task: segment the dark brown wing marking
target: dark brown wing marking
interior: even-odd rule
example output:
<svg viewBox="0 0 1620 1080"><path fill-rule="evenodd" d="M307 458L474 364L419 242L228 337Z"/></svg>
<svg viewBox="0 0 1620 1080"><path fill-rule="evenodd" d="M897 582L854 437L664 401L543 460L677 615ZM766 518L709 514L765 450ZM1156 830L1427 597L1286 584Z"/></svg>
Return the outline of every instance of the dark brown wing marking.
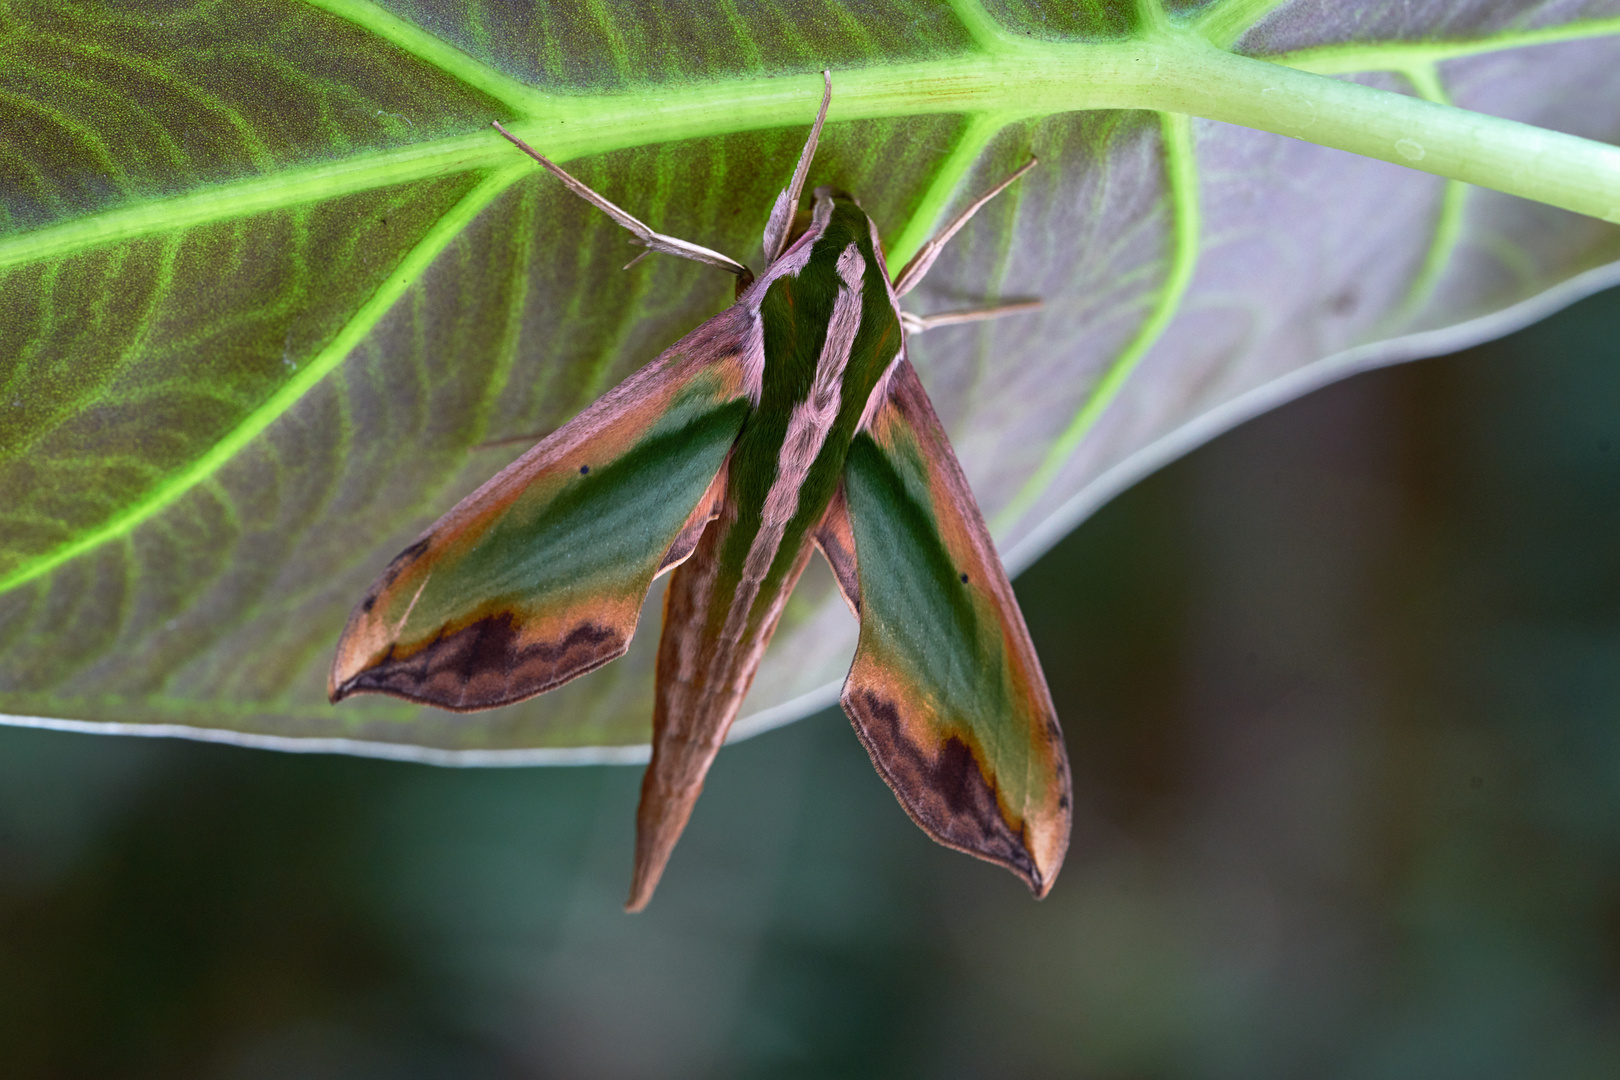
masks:
<svg viewBox="0 0 1620 1080"><path fill-rule="evenodd" d="M956 735L946 737L933 755L907 736L900 706L868 689L845 696L842 703L879 773L896 793L903 808L924 831L945 845L1006 867L1020 876L1037 895L1043 895L1047 887L1029 853L1029 843L1023 828L1013 830L1003 816L996 790L987 782L973 750Z"/></svg>
<svg viewBox="0 0 1620 1080"><path fill-rule="evenodd" d="M350 680L338 692L338 699L359 692L377 692L458 711L473 711L507 704L550 689L623 655L630 639L614 627L586 623L575 626L559 640L522 645L520 627L510 613L501 612L439 637L411 655L399 657L392 648L385 657Z"/></svg>

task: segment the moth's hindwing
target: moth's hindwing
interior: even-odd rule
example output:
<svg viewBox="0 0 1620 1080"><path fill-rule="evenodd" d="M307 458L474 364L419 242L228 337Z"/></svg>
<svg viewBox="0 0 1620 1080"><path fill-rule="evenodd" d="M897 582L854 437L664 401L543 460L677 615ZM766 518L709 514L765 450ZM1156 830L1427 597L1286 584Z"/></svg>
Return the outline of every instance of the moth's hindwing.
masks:
<svg viewBox="0 0 1620 1080"><path fill-rule="evenodd" d="M1008 580L965 479L913 368L902 358L892 374L885 398L851 446L845 468L843 501L835 501L816 536L860 621L859 644L841 699L877 769L918 824L941 843L1007 867L1022 877L1039 897L1049 889L1061 865L1070 832L1070 781L1063 741L1046 684Z"/></svg>
<svg viewBox="0 0 1620 1080"><path fill-rule="evenodd" d="M391 563L354 611L340 642L328 688L333 700L368 690L457 710L485 709L539 694L624 653L651 580L689 555L724 494L724 463L758 391L757 329L735 308L716 316L559 429L456 506Z"/></svg>

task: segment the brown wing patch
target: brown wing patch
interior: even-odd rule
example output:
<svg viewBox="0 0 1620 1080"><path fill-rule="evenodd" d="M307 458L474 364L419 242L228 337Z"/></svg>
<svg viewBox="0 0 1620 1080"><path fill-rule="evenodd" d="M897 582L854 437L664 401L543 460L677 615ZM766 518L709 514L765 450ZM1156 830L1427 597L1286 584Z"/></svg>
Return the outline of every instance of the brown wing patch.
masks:
<svg viewBox="0 0 1620 1080"><path fill-rule="evenodd" d="M908 735L899 704L868 688L845 694L842 702L875 766L913 820L939 843L1005 867L1020 876L1038 897L1046 895L1052 881L1043 879L1027 843L1024 826L1007 821L995 790L968 744L955 735L947 737L932 756Z"/></svg>
<svg viewBox="0 0 1620 1080"><path fill-rule="evenodd" d="M860 594L855 545L843 488L841 484L827 509L822 521L813 534L813 540L833 571L841 593L850 609L858 618L860 613Z"/></svg>
<svg viewBox="0 0 1620 1080"><path fill-rule="evenodd" d="M525 644L518 619L503 611L441 636L407 656L397 656L393 646L378 660L333 690L330 698L335 702L356 692L378 692L458 711L472 711L507 704L539 694L624 654L630 637L617 627L581 622L556 639Z"/></svg>

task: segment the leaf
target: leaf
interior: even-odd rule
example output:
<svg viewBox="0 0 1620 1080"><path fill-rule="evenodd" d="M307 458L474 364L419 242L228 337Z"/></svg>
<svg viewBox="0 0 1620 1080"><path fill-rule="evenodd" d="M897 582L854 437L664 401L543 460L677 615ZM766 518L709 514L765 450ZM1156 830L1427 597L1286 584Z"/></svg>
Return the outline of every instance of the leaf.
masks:
<svg viewBox="0 0 1620 1080"><path fill-rule="evenodd" d="M0 25L0 710L16 721L470 761L638 755L648 729L654 635L643 634L627 657L542 698L482 714L452 715L379 697L326 705L324 673L348 610L385 564L429 522L524 449L499 440L551 431L728 301L728 274L657 256L624 273L626 237L488 130L497 118L658 229L758 262L759 233L817 105L821 67L834 69L834 103L811 183L835 183L862 198L898 267L950 210L1033 151L1043 165L974 220L907 304L916 312L1040 296L1040 314L929 333L913 357L1007 558L1016 570L1130 480L1249 415L1358 368L1449 349L1502 331L1618 276L1620 191L1620 131L1620 4L1437 0L1417 5L1212 0L1206 3L873 0L731 5L534 4L259 0L242 4L11 4ZM856 632L819 565L800 587L738 729L756 731L834 699Z"/></svg>

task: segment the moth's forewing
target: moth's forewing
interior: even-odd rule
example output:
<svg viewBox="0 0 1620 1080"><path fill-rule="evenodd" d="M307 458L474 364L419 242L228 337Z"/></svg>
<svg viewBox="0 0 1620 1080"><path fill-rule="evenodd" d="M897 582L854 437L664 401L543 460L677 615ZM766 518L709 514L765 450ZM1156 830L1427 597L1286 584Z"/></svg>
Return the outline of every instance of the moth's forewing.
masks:
<svg viewBox="0 0 1620 1080"><path fill-rule="evenodd" d="M940 843L1009 868L1042 897L1055 879L1068 843L1071 795L1066 753L1048 689L1008 580L965 479L913 368L902 358L889 380L886 396L850 449L844 472L844 501L833 503L817 537L848 597L860 620L859 644L841 699L877 769L918 824Z"/></svg>
<svg viewBox="0 0 1620 1080"><path fill-rule="evenodd" d="M724 463L758 392L760 357L749 354L735 307L708 321L463 500L390 564L350 616L328 682L333 701L357 692L380 692L459 711L494 707L541 693L623 654L635 629L640 608L653 578L689 555L724 493Z"/></svg>

